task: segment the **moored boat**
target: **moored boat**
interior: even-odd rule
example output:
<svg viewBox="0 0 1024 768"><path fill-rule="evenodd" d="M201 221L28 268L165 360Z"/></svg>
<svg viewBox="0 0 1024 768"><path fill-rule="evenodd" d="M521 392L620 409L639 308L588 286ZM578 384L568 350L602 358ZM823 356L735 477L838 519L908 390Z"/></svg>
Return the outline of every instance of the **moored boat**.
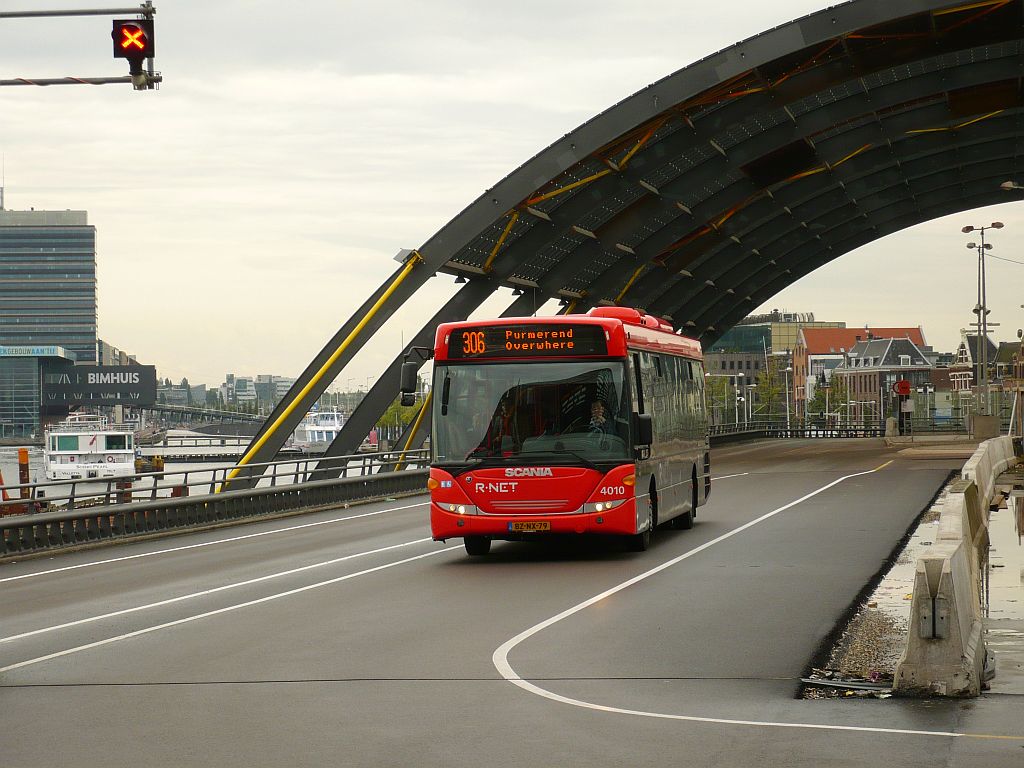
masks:
<svg viewBox="0 0 1024 768"><path fill-rule="evenodd" d="M73 414L64 421L46 428L43 453L44 475L50 480L96 479L131 475L135 473L135 449L133 429L129 424L110 424L105 417L91 414Z"/></svg>
<svg viewBox="0 0 1024 768"><path fill-rule="evenodd" d="M306 415L295 430L290 443L293 447L310 452L323 451L333 442L345 424L346 416L342 412L333 410L325 411L313 410Z"/></svg>

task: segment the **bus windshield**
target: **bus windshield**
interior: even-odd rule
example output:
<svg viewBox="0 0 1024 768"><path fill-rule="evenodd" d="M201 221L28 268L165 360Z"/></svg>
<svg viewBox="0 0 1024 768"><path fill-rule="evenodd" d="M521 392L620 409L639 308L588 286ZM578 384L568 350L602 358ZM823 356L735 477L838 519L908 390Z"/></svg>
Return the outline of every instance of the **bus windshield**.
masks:
<svg viewBox="0 0 1024 768"><path fill-rule="evenodd" d="M550 361L483 364L435 365L432 439L435 464L474 466L485 463L592 465L596 463L631 461L629 426L630 404L626 389L625 362L617 361L554 362Z"/></svg>

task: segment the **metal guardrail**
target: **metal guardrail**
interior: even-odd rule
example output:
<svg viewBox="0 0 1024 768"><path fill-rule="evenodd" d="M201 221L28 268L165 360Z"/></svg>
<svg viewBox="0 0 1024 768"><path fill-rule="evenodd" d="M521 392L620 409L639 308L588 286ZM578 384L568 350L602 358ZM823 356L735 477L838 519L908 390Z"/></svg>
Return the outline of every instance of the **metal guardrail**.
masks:
<svg viewBox="0 0 1024 768"><path fill-rule="evenodd" d="M208 526L229 521L327 507L343 503L423 490L429 473L426 468L405 471L276 485L197 496L165 497L139 502L77 508L0 518L0 556L65 548L161 532Z"/></svg>
<svg viewBox="0 0 1024 768"><path fill-rule="evenodd" d="M772 436L787 437L873 437L884 436L884 426L880 424L826 424L814 421L800 422L793 420L787 428L784 420L773 419L734 424L730 423L710 426L710 435L734 435L770 432ZM904 436L931 434L969 434L969 427L964 421L957 419L914 419L905 425Z"/></svg>
<svg viewBox="0 0 1024 768"><path fill-rule="evenodd" d="M857 425L828 427L787 425L774 422L765 422L735 425L715 425L710 428L711 438L743 437L786 438L867 438L884 436L884 428L875 425L869 426Z"/></svg>
<svg viewBox="0 0 1024 768"><path fill-rule="evenodd" d="M26 507L37 513L59 511L53 507L72 510L82 505L100 506L156 500L161 497L189 496L198 491L213 495L223 485L235 464L226 463L220 466L196 469L164 470L111 478L85 478L3 486L11 500L0 502L0 516ZM371 476L392 467L401 454L397 451L331 457L295 457L246 466L264 470L257 487L276 487L280 485L308 483L324 476L357 477ZM404 466L411 469L427 467L429 451L418 450L405 453Z"/></svg>

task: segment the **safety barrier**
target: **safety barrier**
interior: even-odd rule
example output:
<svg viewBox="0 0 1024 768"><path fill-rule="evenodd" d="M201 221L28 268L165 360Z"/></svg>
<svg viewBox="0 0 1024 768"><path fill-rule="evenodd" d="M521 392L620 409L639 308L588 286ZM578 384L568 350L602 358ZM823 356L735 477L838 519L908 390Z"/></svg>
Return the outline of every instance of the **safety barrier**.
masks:
<svg viewBox="0 0 1024 768"><path fill-rule="evenodd" d="M717 438L739 437L744 438L777 438L781 439L794 438L875 438L884 436L884 428L876 425L868 426L859 425L821 427L817 426L797 425L786 426L785 423L771 422L752 422L748 424L730 425L714 425L709 429L713 441Z"/></svg>
<svg viewBox="0 0 1024 768"><path fill-rule="evenodd" d="M234 520L331 507L343 503L423 491L428 474L426 469L396 472L307 482L201 495L153 499L143 502L81 508L0 518L0 556L58 549L163 532L210 526Z"/></svg>
<svg viewBox="0 0 1024 768"><path fill-rule="evenodd" d="M111 478L90 478L42 482L3 486L11 500L0 500L0 516L22 512L26 507L38 512L61 511L83 505L97 506L138 501L155 500L159 497L184 496L207 492L212 494L223 488L228 475L235 466L229 463L211 467L154 471ZM393 451L330 457L290 457L271 462L248 465L261 472L258 486L263 487L341 477L363 476L393 471L397 457L404 456L403 469L425 468L429 461L429 451L417 450L401 454Z"/></svg>
<svg viewBox="0 0 1024 768"><path fill-rule="evenodd" d="M988 510L993 498L995 479L1017 460L1010 437L1000 437L982 443L963 469L961 479L951 485L940 508L939 531L935 542L918 560L913 591L907 645L896 668L894 686L897 692L905 694L925 694L955 697L980 695L987 653L983 641L983 616L981 602L981 570L988 547Z"/></svg>

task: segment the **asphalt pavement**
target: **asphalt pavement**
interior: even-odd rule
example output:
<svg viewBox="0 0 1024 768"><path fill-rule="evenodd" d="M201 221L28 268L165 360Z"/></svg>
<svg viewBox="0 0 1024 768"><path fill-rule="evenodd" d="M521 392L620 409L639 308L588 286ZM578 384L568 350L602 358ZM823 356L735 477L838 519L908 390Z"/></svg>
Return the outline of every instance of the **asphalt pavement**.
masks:
<svg viewBox="0 0 1024 768"><path fill-rule="evenodd" d="M799 680L849 608L894 554L894 549L960 460L904 458L878 440L789 440L732 446L714 451L714 490L691 531L658 531L650 550L636 554L607 539L495 544L487 558L468 558L459 542L430 542L424 496L0 565L0 703L4 732L0 762L5 768L45 766L620 766L663 765L1020 766L1024 760L1024 724L1020 697L988 694L976 700L798 700Z"/></svg>

